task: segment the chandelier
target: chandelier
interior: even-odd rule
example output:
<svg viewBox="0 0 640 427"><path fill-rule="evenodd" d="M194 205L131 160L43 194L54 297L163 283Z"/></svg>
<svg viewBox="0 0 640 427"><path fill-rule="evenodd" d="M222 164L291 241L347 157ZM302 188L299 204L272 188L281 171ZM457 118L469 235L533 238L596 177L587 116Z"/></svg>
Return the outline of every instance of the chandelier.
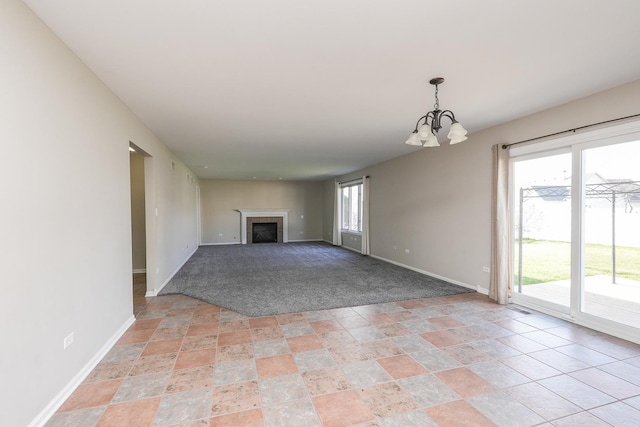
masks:
<svg viewBox="0 0 640 427"><path fill-rule="evenodd" d="M405 144L416 146L429 147L440 146L436 134L442 127L441 122L443 117L448 118L452 123L447 137L450 141L450 145L458 143L467 140L467 130L456 120L453 112L449 110L439 110L438 85L444 83L444 78L437 77L430 80L430 84L435 85L435 100L434 109L418 119L415 129L411 134ZM419 124L424 120L423 125Z"/></svg>

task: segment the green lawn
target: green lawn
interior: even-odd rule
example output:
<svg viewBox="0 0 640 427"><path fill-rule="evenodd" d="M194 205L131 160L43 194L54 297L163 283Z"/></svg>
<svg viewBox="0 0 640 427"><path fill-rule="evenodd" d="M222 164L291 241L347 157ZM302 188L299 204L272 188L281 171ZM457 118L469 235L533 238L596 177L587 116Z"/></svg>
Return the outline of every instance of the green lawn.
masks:
<svg viewBox="0 0 640 427"><path fill-rule="evenodd" d="M534 240L523 240L523 284L530 284L569 279L570 275L570 242ZM601 275L611 275L611 246L606 245L586 244L586 261L585 272L586 276ZM616 246L616 276L640 281L640 248ZM518 271L518 249L516 240L516 251L514 260L515 278L516 284Z"/></svg>

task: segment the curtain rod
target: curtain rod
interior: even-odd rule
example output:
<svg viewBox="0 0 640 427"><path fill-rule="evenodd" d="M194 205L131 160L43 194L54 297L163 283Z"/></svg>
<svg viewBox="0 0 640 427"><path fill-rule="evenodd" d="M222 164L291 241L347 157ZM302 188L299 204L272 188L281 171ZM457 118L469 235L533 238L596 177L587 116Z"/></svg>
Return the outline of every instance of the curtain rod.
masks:
<svg viewBox="0 0 640 427"><path fill-rule="evenodd" d="M338 184L345 184L358 181L361 181L363 178L357 178L348 181L344 181L342 182L338 181ZM369 176L365 176L364 178L370 178L369 177Z"/></svg>
<svg viewBox="0 0 640 427"><path fill-rule="evenodd" d="M541 139L562 134L576 131L600 125L619 121L637 117L640 117L640 114L636 114L628 116L609 120L608 120L579 127L562 131L524 140L509 144L503 144L501 149L506 149L512 146Z"/></svg>

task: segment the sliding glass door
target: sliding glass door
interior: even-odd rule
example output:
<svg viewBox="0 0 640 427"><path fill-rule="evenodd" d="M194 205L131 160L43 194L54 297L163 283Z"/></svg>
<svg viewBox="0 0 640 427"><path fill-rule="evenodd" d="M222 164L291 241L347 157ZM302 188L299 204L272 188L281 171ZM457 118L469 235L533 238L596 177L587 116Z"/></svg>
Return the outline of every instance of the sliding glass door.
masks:
<svg viewBox="0 0 640 427"><path fill-rule="evenodd" d="M583 241L584 265L581 305L581 312L594 316L632 326L640 326L640 140L624 143L583 150L584 237Z"/></svg>
<svg viewBox="0 0 640 427"><path fill-rule="evenodd" d="M536 158L521 160L513 163L514 201L514 218L515 230L514 237L515 271L514 290L520 296L533 299L529 304L541 304L546 307L568 314L570 305L571 253L571 152L563 152Z"/></svg>
<svg viewBox="0 0 640 427"><path fill-rule="evenodd" d="M626 129L601 131L511 151L511 189L513 236L513 302L572 319L576 322L627 338L637 336L640 331L640 131L640 123L634 133Z"/></svg>

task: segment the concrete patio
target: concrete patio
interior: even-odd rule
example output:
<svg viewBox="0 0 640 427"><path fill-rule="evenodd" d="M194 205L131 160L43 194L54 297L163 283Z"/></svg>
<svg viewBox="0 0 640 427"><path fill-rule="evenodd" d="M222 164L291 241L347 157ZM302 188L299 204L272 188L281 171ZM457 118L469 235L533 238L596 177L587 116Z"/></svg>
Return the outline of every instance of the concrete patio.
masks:
<svg viewBox="0 0 640 427"><path fill-rule="evenodd" d="M612 277L608 275L586 276L583 311L592 315L605 318L628 325L637 327L640 323L640 281L637 281L616 277L616 283L612 283ZM522 294L568 307L570 299L570 280L558 281L522 286ZM517 284L514 291L517 292Z"/></svg>

